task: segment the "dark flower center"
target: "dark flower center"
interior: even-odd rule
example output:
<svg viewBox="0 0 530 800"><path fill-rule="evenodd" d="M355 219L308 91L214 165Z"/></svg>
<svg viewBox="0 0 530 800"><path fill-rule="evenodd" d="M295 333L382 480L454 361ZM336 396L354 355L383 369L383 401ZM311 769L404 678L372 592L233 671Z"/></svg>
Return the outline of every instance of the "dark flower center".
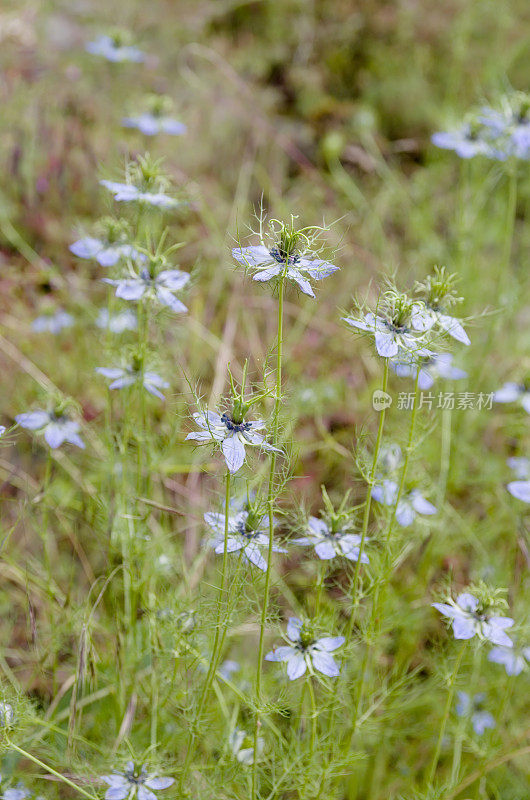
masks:
<svg viewBox="0 0 530 800"><path fill-rule="evenodd" d="M224 413L221 418L221 420L229 431L234 432L242 432L250 430L252 423L250 422L245 422L237 423L232 420L228 415L229 414Z"/></svg>
<svg viewBox="0 0 530 800"><path fill-rule="evenodd" d="M285 264L292 265L297 264L300 260L300 256L295 254L290 255L281 251L279 248L274 248L269 251L270 255L274 258L274 260L283 265Z"/></svg>

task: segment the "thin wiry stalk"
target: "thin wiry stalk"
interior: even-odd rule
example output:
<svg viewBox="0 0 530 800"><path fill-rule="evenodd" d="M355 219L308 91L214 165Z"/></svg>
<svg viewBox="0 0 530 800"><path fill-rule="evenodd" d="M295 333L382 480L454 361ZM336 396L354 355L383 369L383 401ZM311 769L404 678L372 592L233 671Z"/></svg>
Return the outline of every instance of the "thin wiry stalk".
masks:
<svg viewBox="0 0 530 800"><path fill-rule="evenodd" d="M428 775L427 786L432 787L433 782L438 764L443 739L450 711L453 701L455 685L463 656L468 642L464 641L461 645L449 683L449 689L443 714L435 750Z"/></svg>
<svg viewBox="0 0 530 800"><path fill-rule="evenodd" d="M228 544L229 516L231 481L231 475L228 469L226 474L225 499L224 544L221 572L221 581L217 601L217 612L214 639L211 658L206 678L193 721L190 726L186 754L181 773L179 784L179 788L181 792L187 776L195 748L197 733L197 728L200 723L204 706L216 672L219 659L220 642L223 641L223 633L228 620L223 625L222 615L226 590Z"/></svg>
<svg viewBox="0 0 530 800"><path fill-rule="evenodd" d="M262 665L264 654L265 628L267 620L271 581L274 525L275 478L277 455L274 450L271 455L267 504L268 506L269 538L267 556L267 566L265 578L264 594L260 622L260 628L256 677L256 707L254 731L254 757L252 771L252 800L256 799L258 790L257 781L257 759L259 734L261 723L261 708ZM285 275L280 280L279 289L277 330L277 351L275 399L272 422L272 445L276 447L278 440L279 416L281 404L282 382L283 311Z"/></svg>

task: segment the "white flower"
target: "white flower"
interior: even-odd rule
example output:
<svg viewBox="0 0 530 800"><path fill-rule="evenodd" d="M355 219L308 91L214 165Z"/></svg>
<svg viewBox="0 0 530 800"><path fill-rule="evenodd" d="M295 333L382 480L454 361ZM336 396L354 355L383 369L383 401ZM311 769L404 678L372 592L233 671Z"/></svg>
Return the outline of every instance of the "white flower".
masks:
<svg viewBox="0 0 530 800"><path fill-rule="evenodd" d="M455 639L470 639L477 635L481 638L489 641L494 644L513 648L513 642L504 631L515 623L513 619L489 614L479 609L479 600L469 593L465 592L458 595L456 601L450 600L449 604L443 603L433 603L432 606L445 616L451 619Z"/></svg>
<svg viewBox="0 0 530 800"><path fill-rule="evenodd" d="M106 180L100 180L100 184L109 190L114 196L115 201L120 202L137 202L156 207L165 208L175 208L184 204L161 191L157 191L143 190L131 183L125 183Z"/></svg>
<svg viewBox="0 0 530 800"><path fill-rule="evenodd" d="M143 766L138 767L132 762L128 762L123 773L115 772L109 775L103 776L101 779L107 783L110 788L106 790L105 800L132 800L138 793L138 800L157 800L156 795L150 790L162 790L171 786L174 782L174 778L164 777L157 777L154 775L148 774Z"/></svg>
<svg viewBox="0 0 530 800"><path fill-rule="evenodd" d="M311 516L308 521L308 528L305 536L293 539L295 543L305 546L313 546L318 557L323 560L333 559L337 556L343 556L352 561L357 561L359 557L361 537L356 534L340 530L333 532L324 520ZM361 556L361 563L369 563L368 557L364 552Z"/></svg>
<svg viewBox="0 0 530 800"><path fill-rule="evenodd" d="M495 402L502 403L507 403L518 402L529 415L530 413L530 389L523 384L518 384L514 382L506 382L500 389L495 392L493 398Z"/></svg>
<svg viewBox="0 0 530 800"><path fill-rule="evenodd" d="M53 449L60 447L65 441L84 449L85 445L78 434L80 425L65 414L59 414L42 410L37 411L20 414L15 417L16 422L22 427L29 430L33 430L44 433L44 437L49 446Z"/></svg>
<svg viewBox="0 0 530 800"><path fill-rule="evenodd" d="M530 480L526 481L514 481L507 484L507 489L512 496L526 503L530 503Z"/></svg>
<svg viewBox="0 0 530 800"><path fill-rule="evenodd" d="M188 273L177 270L164 270L153 277L148 270L144 268L139 275L133 273L133 277L118 279L102 279L107 283L116 287L116 296L125 300L137 301L143 298L156 300L161 304L170 308L176 313L185 313L188 309L174 294L185 286L191 277Z"/></svg>
<svg viewBox="0 0 530 800"><path fill-rule="evenodd" d="M470 717L473 729L478 736L483 735L486 730L495 728L496 724L494 719L490 712L483 710L482 707L485 697L483 693L476 694L472 697L464 691L459 691L456 709L457 714L462 717Z"/></svg>
<svg viewBox="0 0 530 800"><path fill-rule="evenodd" d="M466 345L470 345L470 340L461 323L458 319L442 312L442 310L432 307L427 304L423 303L414 303L411 313L411 324L414 329L421 332L425 332L431 329L436 325L451 336L456 340Z"/></svg>
<svg viewBox="0 0 530 800"><path fill-rule="evenodd" d="M367 312L362 320L351 316L341 318L348 324L353 327L370 333L374 336L376 349L379 355L386 358L396 357L400 351L407 353L414 353L419 356L432 356L431 351L424 347L420 339L408 325L396 325L380 316L376 316L371 312Z"/></svg>
<svg viewBox="0 0 530 800"><path fill-rule="evenodd" d="M405 527L411 525L418 514L423 515L433 515L437 513L437 508L424 498L419 490L415 489L403 495L398 503L395 515L396 519L401 526ZM389 506L394 506L397 500L399 489L397 482L389 479L384 479L381 484L374 485L372 492L372 496L376 501Z"/></svg>
<svg viewBox="0 0 530 800"><path fill-rule="evenodd" d="M32 324L32 330L39 333L44 332L49 332L53 334L57 334L64 329L70 327L74 324L74 318L69 313L59 309L54 315L47 314L37 317Z"/></svg>
<svg viewBox="0 0 530 800"><path fill-rule="evenodd" d="M94 40L86 45L86 51L94 55L98 55L103 57L109 61L117 63L124 62L134 62L139 63L145 61L145 54L137 48L123 43L118 36L114 37L107 35L101 35Z"/></svg>
<svg viewBox="0 0 530 800"><path fill-rule="evenodd" d="M96 324L99 328L106 329L115 334L120 334L128 330L136 330L137 326L137 317L133 310L127 309L114 314L109 314L108 309L104 308L100 310L96 320Z"/></svg>
<svg viewBox="0 0 530 800"><path fill-rule="evenodd" d="M524 670L528 669L530 665L530 646L520 648L520 647L511 648L503 646L496 646L491 649L488 655L488 660L493 663L502 664L505 668L506 673L511 676L517 676Z"/></svg>
<svg viewBox="0 0 530 800"><path fill-rule="evenodd" d="M186 436L186 440L194 440L201 443L216 442L220 444L229 472L235 474L243 465L245 458L245 446L250 445L259 447L264 450L269 452L273 451L280 452L280 450L267 443L262 435L256 432L265 428L265 422L262 420L234 422L230 415L225 412L222 416L215 412L209 410L204 413L196 412L193 416L195 421L201 430L192 432Z"/></svg>
<svg viewBox="0 0 530 800"><path fill-rule="evenodd" d="M229 738L229 743L233 754L238 761L245 765L252 765L254 762L254 756L253 737L249 736L245 731L236 728L231 734ZM262 738L258 736L258 758L262 754L264 747L264 742Z"/></svg>
<svg viewBox="0 0 530 800"><path fill-rule="evenodd" d="M265 655L265 660L279 662L287 662L287 675L290 680L294 680L305 674L307 670L313 675L315 670L329 677L337 677L340 673L339 667L330 653L339 648L346 641L343 636L332 637L314 638L308 626L304 625L300 619L292 617L288 620L287 631L287 639L290 645L277 647Z"/></svg>
<svg viewBox="0 0 530 800"><path fill-rule="evenodd" d="M111 380L109 387L112 390L125 388L141 381L144 388L151 394L162 400L166 399L158 388L169 388L169 383L156 373L151 371L143 371L134 364L121 368L97 368L96 372Z"/></svg>
<svg viewBox="0 0 530 800"><path fill-rule="evenodd" d="M467 377L467 373L460 369L452 365L453 355L449 353L444 353L440 354L433 354L430 358L422 359L417 359L412 353L404 357L398 357L390 359L390 366L397 375L401 377L410 377L415 378L419 368L418 384L419 390L427 390L431 388L437 378L452 380L462 379Z"/></svg>
<svg viewBox="0 0 530 800"><path fill-rule="evenodd" d="M338 268L330 263L317 258L310 258L303 254L294 252L288 255L283 255L277 247L267 248L264 244L256 246L240 247L232 249L232 256L241 264L256 270L252 280L264 282L280 277L283 273L289 279L295 282L304 294L314 298L314 293L308 278L315 280L320 280L334 273Z"/></svg>
<svg viewBox="0 0 530 800"><path fill-rule="evenodd" d="M99 238L88 236L75 241L69 248L71 252L79 258L86 259L95 259L102 267L112 267L121 259L131 259L139 261L145 261L145 255L141 254L134 246L126 242L120 241L113 242Z"/></svg>
<svg viewBox="0 0 530 800"><path fill-rule="evenodd" d="M511 457L507 459L507 464L514 472L517 478L521 480L530 479L530 459L523 457Z"/></svg>
<svg viewBox="0 0 530 800"><path fill-rule="evenodd" d="M261 530L261 524L251 528L249 524L250 517L249 512L244 510L228 518L228 533L226 545L228 553L236 553L242 551L246 559L261 570L266 572L267 562L259 548L268 548L270 539L269 530ZM224 513L207 512L204 516L205 521L215 533L214 537L209 543L214 550L216 554L223 554L225 545L224 539L225 523L226 518ZM286 553L285 549L273 544L272 551Z"/></svg>
<svg viewBox="0 0 530 800"><path fill-rule="evenodd" d="M162 133L173 135L183 135L186 131L186 125L169 116L155 114L146 112L134 117L127 117L122 120L122 124L126 127L139 129L145 135L150 136Z"/></svg>

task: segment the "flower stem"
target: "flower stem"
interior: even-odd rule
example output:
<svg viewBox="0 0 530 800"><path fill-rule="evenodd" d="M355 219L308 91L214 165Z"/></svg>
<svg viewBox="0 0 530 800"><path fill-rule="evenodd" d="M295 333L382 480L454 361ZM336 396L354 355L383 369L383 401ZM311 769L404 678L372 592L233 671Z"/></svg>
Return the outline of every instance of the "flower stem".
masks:
<svg viewBox="0 0 530 800"><path fill-rule="evenodd" d="M13 742L9 741L9 746L21 755L34 763L38 766L56 777L61 781L78 792L91 800L97 800L96 796L88 792L48 765L41 761L30 753L14 744Z"/></svg>
<svg viewBox="0 0 530 800"><path fill-rule="evenodd" d="M444 735L450 711L453 701L456 681L462 660L466 647L467 642L465 639L459 651L449 683L449 688L441 724L440 727L436 746L427 781L429 787L431 787L434 779L440 755Z"/></svg>
<svg viewBox="0 0 530 800"><path fill-rule="evenodd" d="M226 476L225 499L224 544L221 574L221 582L217 602L217 613L213 647L209 667L203 688L189 732L187 748L179 783L179 790L181 792L187 775L194 752L197 734L197 728L200 722L205 703L211 687L218 665L222 643L224 639L224 631L228 622L226 618L223 625L222 616L226 587L228 552L227 548L229 527L229 516L231 481L231 473L227 470Z"/></svg>
<svg viewBox="0 0 530 800"><path fill-rule="evenodd" d="M261 724L261 713L262 665L264 654L265 631L268 612L271 580L274 526L275 479L277 454L274 450L271 455L267 503L268 507L269 531L269 537L263 602L261 615L255 690L256 694L256 707L254 733L254 754L258 753L258 743ZM275 397L271 429L272 445L276 447L278 439L279 415L281 404L282 382L283 311L285 273L280 280L278 304L276 378ZM256 799L258 790L257 781L257 758L254 758L252 772L252 800Z"/></svg>

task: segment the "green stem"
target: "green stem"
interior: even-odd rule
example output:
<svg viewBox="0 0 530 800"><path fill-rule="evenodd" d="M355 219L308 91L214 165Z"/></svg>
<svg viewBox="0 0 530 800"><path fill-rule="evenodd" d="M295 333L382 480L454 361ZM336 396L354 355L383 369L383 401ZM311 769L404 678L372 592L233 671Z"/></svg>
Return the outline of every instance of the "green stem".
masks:
<svg viewBox="0 0 530 800"><path fill-rule="evenodd" d="M450 711L452 706L454 695L456 681L464 653L468 641L464 641L462 644L456 660L455 666L450 679L449 688L441 724L440 727L436 746L429 772L427 784L431 787L434 779L440 755L444 735Z"/></svg>
<svg viewBox="0 0 530 800"><path fill-rule="evenodd" d="M362 555L364 548L368 530L373 489L383 435L386 409L384 407L380 413L378 427L364 508L358 558L356 562L350 593L351 599L351 610L346 635L346 648L349 644L352 636L355 616L354 611L357 604L357 595ZM325 767L322 773L317 798L319 800L323 791L328 770L332 757L334 744L332 734L337 704L336 701L340 678L335 682L331 700L331 707L328 728L328 733L330 745ZM386 393L388 384L389 368L388 359L384 359L384 364L381 390ZM362 669L360 690L357 694L357 709L359 709L362 695L362 684L364 680L364 668ZM355 731L355 721L351 730Z"/></svg>
<svg viewBox="0 0 530 800"><path fill-rule="evenodd" d="M311 764L315 748L317 729L317 716L315 696L311 676L307 678L311 708L311 737L309 757L309 761Z"/></svg>
<svg viewBox="0 0 530 800"><path fill-rule="evenodd" d="M452 412L450 408L443 408L442 415L441 446L440 451L440 475L439 479L437 500L439 508L443 504L445 496L450 466L451 446L451 434Z"/></svg>
<svg viewBox="0 0 530 800"><path fill-rule="evenodd" d="M351 598L352 610L347 630L346 641L346 647L349 643L352 635L354 620L353 608L355 607L361 566L361 560L363 553L368 530L373 489L380 449L382 441L384 426L386 409L384 407L380 413L377 435L374 450L366 498L364 507L360 542L358 556L355 567L351 590ZM388 360L385 358L382 385L382 391L386 393L388 382L389 367Z"/></svg>
<svg viewBox="0 0 530 800"><path fill-rule="evenodd" d="M205 703L208 695L217 669L220 652L220 642L224 642L224 630L228 621L222 622L222 615L226 590L228 551L227 547L229 527L229 515L231 480L231 474L227 469L226 477L225 506L224 539L221 580L217 603L217 612L214 639L211 658L205 682L189 732L186 756L183 765L179 783L179 791L182 792L183 787L195 749L197 734L197 729L200 722Z"/></svg>
<svg viewBox="0 0 530 800"><path fill-rule="evenodd" d="M44 770L53 775L73 789L91 800L97 800L96 796L86 791L58 772L28 752L24 750L8 740L9 746L14 750L24 757L28 759Z"/></svg>
<svg viewBox="0 0 530 800"><path fill-rule="evenodd" d="M453 750L453 759L451 773L451 785L455 785L458 778L458 774L460 770L460 766L465 725L469 718L465 713L459 721L455 738ZM467 685L471 700L472 700L477 680L479 670L481 650L478 645L475 649L472 672L470 679Z"/></svg>
<svg viewBox="0 0 530 800"><path fill-rule="evenodd" d="M265 630L267 621L271 581L274 527L275 474L276 470L277 453L273 451L271 455L267 505L268 505L269 535L263 604L261 613L255 690L256 694L256 708L254 732L254 753L257 755L261 718L262 665L264 654ZM282 379L283 312L285 274L283 274L279 286L277 333L277 348L275 402L273 412L271 433L273 446L277 445L278 438L279 416L281 405ZM254 758L252 770L252 800L256 799L258 790L257 781L257 758Z"/></svg>

